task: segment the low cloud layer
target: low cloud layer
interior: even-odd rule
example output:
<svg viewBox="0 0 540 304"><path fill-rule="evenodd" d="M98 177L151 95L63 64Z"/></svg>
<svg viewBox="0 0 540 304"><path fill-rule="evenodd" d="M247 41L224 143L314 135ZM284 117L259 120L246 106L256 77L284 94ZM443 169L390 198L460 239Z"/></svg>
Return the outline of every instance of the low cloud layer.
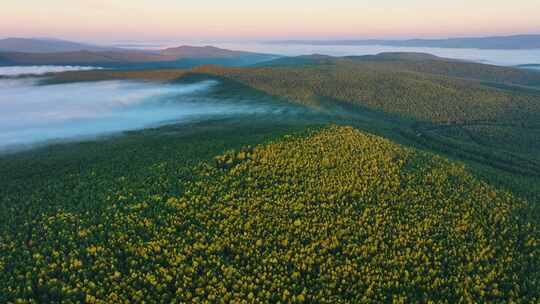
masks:
<svg viewBox="0 0 540 304"><path fill-rule="evenodd" d="M0 65L0 77L15 77L25 75L33 75L37 76L42 75L49 73L63 72L68 71L79 71L101 69L97 67L70 66L13 66L1 67Z"/></svg>
<svg viewBox="0 0 540 304"><path fill-rule="evenodd" d="M0 149L26 146L53 140L68 140L86 138L155 126L167 123L188 121L217 116L280 111L279 107L251 100L226 100L210 97L209 92L220 83L213 81L204 81L192 84L172 84L126 81L110 81L47 85L38 85L38 78L18 78L16 79L0 79L0 106L2 110L0 116Z"/></svg>

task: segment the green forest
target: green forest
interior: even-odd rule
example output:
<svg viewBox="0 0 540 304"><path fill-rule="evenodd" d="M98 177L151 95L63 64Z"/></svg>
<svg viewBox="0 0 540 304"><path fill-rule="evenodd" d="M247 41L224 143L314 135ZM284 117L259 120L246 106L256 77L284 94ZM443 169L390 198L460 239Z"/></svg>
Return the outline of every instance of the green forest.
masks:
<svg viewBox="0 0 540 304"><path fill-rule="evenodd" d="M280 59L251 67L235 68L209 65L188 69L65 72L51 76L43 84L121 79L185 83L214 78L220 85L211 93L218 97L252 96L270 103L291 105L302 111L272 115L254 114L133 131L107 139L55 144L13 154L0 154L0 303L530 303L540 302L540 73L436 58L428 55L388 54L379 56L347 57L308 56Z"/></svg>

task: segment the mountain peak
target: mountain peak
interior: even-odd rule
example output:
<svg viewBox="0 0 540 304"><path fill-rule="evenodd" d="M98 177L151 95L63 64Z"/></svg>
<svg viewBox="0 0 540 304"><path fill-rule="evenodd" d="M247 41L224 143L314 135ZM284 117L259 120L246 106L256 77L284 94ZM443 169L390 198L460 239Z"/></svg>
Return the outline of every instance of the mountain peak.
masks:
<svg viewBox="0 0 540 304"><path fill-rule="evenodd" d="M224 58L237 57L241 55L248 54L247 52L234 51L230 50L223 49L209 45L203 46L197 46L181 45L183 46L169 48L162 50L160 53L164 55L172 55L180 57L201 58Z"/></svg>

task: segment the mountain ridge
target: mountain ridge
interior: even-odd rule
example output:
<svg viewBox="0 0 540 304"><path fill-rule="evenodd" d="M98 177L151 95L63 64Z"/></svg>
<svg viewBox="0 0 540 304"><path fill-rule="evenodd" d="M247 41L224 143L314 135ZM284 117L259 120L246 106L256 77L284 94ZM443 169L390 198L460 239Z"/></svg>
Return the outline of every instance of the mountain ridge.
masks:
<svg viewBox="0 0 540 304"><path fill-rule="evenodd" d="M528 34L526 35L494 36L484 37L444 38L446 39L418 39L396 40L374 39L356 39L334 40L283 40L269 41L270 44L279 44L284 43L306 45L339 45L352 46L356 45L360 46L371 45L378 45L400 47L427 47L450 48L465 48L488 49L540 49L540 34Z"/></svg>
<svg viewBox="0 0 540 304"><path fill-rule="evenodd" d="M0 40L0 65L53 65L57 64L70 65L82 65L97 64L113 66L135 64L143 64L152 67L152 64L161 66L168 62L173 63L171 67L186 67L201 64L248 65L274 59L280 57L276 55L240 51L224 49L212 46L190 46L186 45L160 50L136 50L116 48L105 48L66 41L60 41L28 39L9 38Z"/></svg>
<svg viewBox="0 0 540 304"><path fill-rule="evenodd" d="M62 52L85 51L102 51L121 50L117 48L94 45L53 38L31 38L9 37L4 39L0 39L0 52L13 52L36 53L53 53Z"/></svg>

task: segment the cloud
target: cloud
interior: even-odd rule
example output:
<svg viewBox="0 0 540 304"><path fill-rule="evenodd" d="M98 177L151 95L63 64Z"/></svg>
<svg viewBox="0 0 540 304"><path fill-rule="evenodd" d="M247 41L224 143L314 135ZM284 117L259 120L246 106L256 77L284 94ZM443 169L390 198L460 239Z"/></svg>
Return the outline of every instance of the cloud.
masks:
<svg viewBox="0 0 540 304"><path fill-rule="evenodd" d="M5 67L0 67L0 76L9 77L16 77L26 75L32 75L36 76L43 75L49 73L53 73L69 71L80 71L102 69L98 67L70 66L9 66Z"/></svg>
<svg viewBox="0 0 540 304"><path fill-rule="evenodd" d="M226 99L213 97L210 93L219 84L217 81L209 80L191 84L178 84L132 81L123 80L49 85L38 85L38 79L34 78L0 79L0 87L3 91L0 95L0 106L2 110L0 122L0 150L8 149L56 140L77 140L83 138L93 138L103 135L173 123L207 119L211 117L259 113L274 113L285 107L258 100L253 100L248 97L243 98Z"/></svg>

